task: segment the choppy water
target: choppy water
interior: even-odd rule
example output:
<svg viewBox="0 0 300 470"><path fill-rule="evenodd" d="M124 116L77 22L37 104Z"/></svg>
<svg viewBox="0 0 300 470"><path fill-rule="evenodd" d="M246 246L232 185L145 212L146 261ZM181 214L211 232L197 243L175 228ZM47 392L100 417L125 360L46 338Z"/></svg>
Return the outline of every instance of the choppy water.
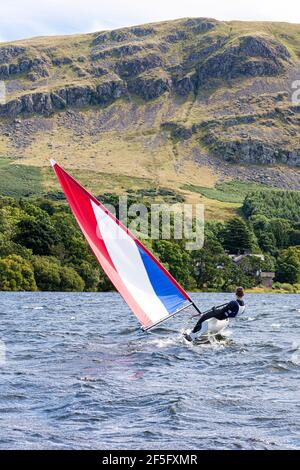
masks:
<svg viewBox="0 0 300 470"><path fill-rule="evenodd" d="M285 449L300 448L300 399L299 382L300 360L300 295L248 295L248 308L242 319L232 321L227 339L219 343L194 346L184 343L179 332L193 324L184 314L172 320L154 334L143 334L138 328L135 319L117 294L37 293L0 293L0 449L7 449ZM216 294L195 294L194 298L203 309L226 301L231 296Z"/></svg>

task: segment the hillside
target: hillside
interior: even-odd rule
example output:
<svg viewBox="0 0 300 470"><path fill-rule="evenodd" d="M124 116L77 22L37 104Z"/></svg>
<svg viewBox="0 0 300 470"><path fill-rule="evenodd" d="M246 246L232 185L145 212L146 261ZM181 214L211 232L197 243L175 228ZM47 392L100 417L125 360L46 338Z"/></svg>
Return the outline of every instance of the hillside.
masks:
<svg viewBox="0 0 300 470"><path fill-rule="evenodd" d="M223 22L212 19L196 18L152 24L82 35L59 37L45 37L0 44L0 79L6 83L6 104L0 104L0 193L18 195L50 193L57 190L58 186L49 168L48 158L54 158L76 175L95 193L155 190L158 195L170 190L189 201L205 201L208 218L229 218L241 204L240 198L225 197L221 189L232 179L245 183L242 194L249 183L286 189L300 189L300 144L299 140L300 108L291 102L292 82L300 77L300 25L279 23Z"/></svg>

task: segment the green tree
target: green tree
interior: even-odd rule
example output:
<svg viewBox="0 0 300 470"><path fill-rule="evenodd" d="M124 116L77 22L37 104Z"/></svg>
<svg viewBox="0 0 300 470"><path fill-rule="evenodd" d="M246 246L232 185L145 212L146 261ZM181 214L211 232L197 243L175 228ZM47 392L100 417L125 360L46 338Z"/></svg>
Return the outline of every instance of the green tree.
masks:
<svg viewBox="0 0 300 470"><path fill-rule="evenodd" d="M252 235L246 223L241 219L236 217L230 220L226 223L223 237L224 241L224 248L230 252L235 253L242 252L246 250L250 250L252 247Z"/></svg>
<svg viewBox="0 0 300 470"><path fill-rule="evenodd" d="M300 246L300 230L298 229L291 229L288 231L289 245L294 246Z"/></svg>
<svg viewBox="0 0 300 470"><path fill-rule="evenodd" d="M224 285L228 266L232 264L230 258L225 253L221 244L215 240L206 239L204 245L203 249L192 252L194 274L198 287L206 287L214 289L222 289Z"/></svg>
<svg viewBox="0 0 300 470"><path fill-rule="evenodd" d="M178 243L167 240L156 240L153 245L157 254L158 254L161 262L165 264L167 268L175 279L186 288L193 288L194 283L191 274L191 258L190 253L183 249Z"/></svg>
<svg viewBox="0 0 300 470"><path fill-rule="evenodd" d="M276 244L278 248L284 248L288 246L289 242L289 231L291 227L291 226L290 222L284 219L280 218L274 218L269 221L269 230L273 235L276 241Z"/></svg>
<svg viewBox="0 0 300 470"><path fill-rule="evenodd" d="M10 255L16 254L27 260L31 260L32 255L32 251L28 249L21 245L17 244L10 240L9 235L0 233L0 258L4 258Z"/></svg>
<svg viewBox="0 0 300 470"><path fill-rule="evenodd" d="M37 288L32 267L28 261L17 255L9 255L8 257L0 259L0 290L9 291L35 291Z"/></svg>
<svg viewBox="0 0 300 470"><path fill-rule="evenodd" d="M17 207L18 205L18 204L15 198L7 196L1 196L0 194L0 209L7 206L13 207Z"/></svg>
<svg viewBox="0 0 300 470"><path fill-rule="evenodd" d="M208 240L214 240L222 244L223 244L223 237L225 229L225 224L221 222L217 221L209 221L205 223L204 231L205 233L205 239Z"/></svg>
<svg viewBox="0 0 300 470"><path fill-rule="evenodd" d="M277 260L276 273L276 281L284 283L295 284L300 282L300 247L289 247L281 252Z"/></svg>
<svg viewBox="0 0 300 470"><path fill-rule="evenodd" d="M266 216L258 214L251 217L250 220L253 230L257 238L259 246L262 250L267 252L274 253L277 251L277 245L275 237L273 233L270 228L270 221Z"/></svg>
<svg viewBox="0 0 300 470"><path fill-rule="evenodd" d="M264 261L262 261L261 266L261 270L264 271L269 272L273 272L275 271L276 263L276 258L267 253L265 253L264 256Z"/></svg>
<svg viewBox="0 0 300 470"><path fill-rule="evenodd" d="M23 210L16 206L4 206L0 211L0 232L4 233L8 236L13 237L16 232L19 221L20 222L23 220L28 220L30 217Z"/></svg>
<svg viewBox="0 0 300 470"><path fill-rule="evenodd" d="M99 282L97 287L97 291L102 292L108 292L116 289L114 287L113 285L107 276L102 269L101 267L99 270L99 278L100 276Z"/></svg>
<svg viewBox="0 0 300 470"><path fill-rule="evenodd" d="M0 233L7 233L10 229L10 225L7 219L5 212L5 210L1 209L0 210Z"/></svg>
<svg viewBox="0 0 300 470"><path fill-rule="evenodd" d="M276 272L276 281L281 282L286 282L290 284L296 284L300 282L300 247L290 247L281 252L279 256L277 261Z"/></svg>
<svg viewBox="0 0 300 470"><path fill-rule="evenodd" d="M53 246L59 240L57 232L48 220L31 219L29 220L23 220L18 223L16 235L13 237L13 241L26 247L32 250L33 253L39 255L51 255Z"/></svg>
<svg viewBox="0 0 300 470"><path fill-rule="evenodd" d="M236 276L237 274L236 283L238 285L242 285L247 288L253 287L260 282L260 274L262 262L261 258L247 256L239 263L237 267L237 271Z"/></svg>
<svg viewBox="0 0 300 470"><path fill-rule="evenodd" d="M85 284L85 291L91 291L89 292L95 291L97 290L101 279L100 266L99 267L95 267L86 261L82 261L79 265L75 266L72 266L80 276L83 280Z"/></svg>
<svg viewBox="0 0 300 470"><path fill-rule="evenodd" d="M20 208L29 216L34 219L38 219L46 221L50 221L48 213L41 208L35 203L29 201L23 198L20 198L19 203Z"/></svg>
<svg viewBox="0 0 300 470"><path fill-rule="evenodd" d="M271 253L274 256L277 252L277 245L276 240L274 234L270 231L264 233L260 233L258 241L260 247L263 251Z"/></svg>
<svg viewBox="0 0 300 470"><path fill-rule="evenodd" d="M268 219L276 218L280 218L295 222L300 222L300 213L299 209L300 203L300 196L299 191L277 190L266 190L264 191L257 191L246 196L242 209L244 214L248 218L256 214L265 215Z"/></svg>
<svg viewBox="0 0 300 470"><path fill-rule="evenodd" d="M51 216L55 213L56 209L56 207L53 201L45 199L41 199L37 201L38 207L47 213L47 214Z"/></svg>
<svg viewBox="0 0 300 470"><path fill-rule="evenodd" d="M95 258L88 244L76 223L72 214L60 212L56 212L51 219L55 230L59 236L59 241L52 250L53 254L59 258L62 263L76 266L81 264L85 260L95 267L96 263Z"/></svg>
<svg viewBox="0 0 300 470"><path fill-rule="evenodd" d="M234 291L237 285L241 285L245 288L251 288L255 286L257 282L256 278L254 277L252 273L248 271L248 269L244 270L246 266L242 266L232 262L230 269L231 270L227 270L223 290L230 291Z"/></svg>
<svg viewBox="0 0 300 470"><path fill-rule="evenodd" d="M80 292L84 290L85 284L83 280L77 272L71 267L63 266L60 270L60 274L61 282L60 287L62 291L78 291Z"/></svg>
<svg viewBox="0 0 300 470"><path fill-rule="evenodd" d="M61 280L60 271L61 267L59 262L56 258L52 257L40 256L34 256L32 261L36 282L39 289L43 291L59 291L61 286Z"/></svg>

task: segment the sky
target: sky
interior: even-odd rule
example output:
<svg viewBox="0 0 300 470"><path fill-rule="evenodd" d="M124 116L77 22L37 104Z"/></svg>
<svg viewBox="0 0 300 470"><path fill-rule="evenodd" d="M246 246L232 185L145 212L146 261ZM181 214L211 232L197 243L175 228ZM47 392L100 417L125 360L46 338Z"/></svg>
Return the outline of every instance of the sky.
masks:
<svg viewBox="0 0 300 470"><path fill-rule="evenodd" d="M9 41L36 36L81 33L99 31L105 29L111 29L145 23L185 17L209 17L221 20L285 21L300 24L300 0L294 0L143 0L44 0L0 0L0 41Z"/></svg>

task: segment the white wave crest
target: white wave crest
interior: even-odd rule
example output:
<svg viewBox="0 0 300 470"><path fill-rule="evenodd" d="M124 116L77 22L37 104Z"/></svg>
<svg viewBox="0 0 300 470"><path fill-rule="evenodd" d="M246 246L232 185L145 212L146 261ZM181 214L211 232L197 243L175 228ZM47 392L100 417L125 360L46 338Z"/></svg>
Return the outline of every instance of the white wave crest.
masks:
<svg viewBox="0 0 300 470"><path fill-rule="evenodd" d="M6 346L4 342L0 340L0 366L4 365L6 362Z"/></svg>
<svg viewBox="0 0 300 470"><path fill-rule="evenodd" d="M300 354L298 352L294 352L296 353L293 353L291 357L291 361L293 364L298 366L299 364L300 366Z"/></svg>

